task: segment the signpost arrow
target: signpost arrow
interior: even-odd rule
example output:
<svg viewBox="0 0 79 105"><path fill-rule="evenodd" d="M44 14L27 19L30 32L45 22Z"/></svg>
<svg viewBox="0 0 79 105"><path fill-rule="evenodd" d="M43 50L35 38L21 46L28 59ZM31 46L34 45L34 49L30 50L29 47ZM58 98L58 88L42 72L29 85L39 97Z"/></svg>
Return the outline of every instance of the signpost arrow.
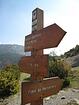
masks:
<svg viewBox="0 0 79 105"><path fill-rule="evenodd" d="M22 57L22 58L19 62L20 71L22 72L31 74L31 75L35 73L38 77L40 73L40 76L47 77L48 73L48 55L41 55L39 56L26 56Z"/></svg>
<svg viewBox="0 0 79 105"><path fill-rule="evenodd" d="M51 95L58 93L61 88L62 84L62 81L57 77L52 77L54 78L49 78L45 80L33 82L23 82L22 85L22 105L24 105L33 101L35 101L41 99L42 99Z"/></svg>
<svg viewBox="0 0 79 105"><path fill-rule="evenodd" d="M52 24L54 25L51 25L38 31L36 31L36 32L29 35L25 37L25 51L29 51L38 50L49 48L57 47L66 33L65 31L56 24Z"/></svg>

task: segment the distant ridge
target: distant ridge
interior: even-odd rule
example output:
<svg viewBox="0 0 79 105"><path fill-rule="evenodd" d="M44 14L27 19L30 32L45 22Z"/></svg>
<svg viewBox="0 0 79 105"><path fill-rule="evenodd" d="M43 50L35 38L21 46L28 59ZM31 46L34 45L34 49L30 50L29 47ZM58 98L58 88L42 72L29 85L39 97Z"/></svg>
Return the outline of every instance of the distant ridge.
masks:
<svg viewBox="0 0 79 105"><path fill-rule="evenodd" d="M2 68L6 65L11 64L17 64L21 58L21 57L25 55L24 48L24 46L15 44L0 44L0 68ZM71 49L67 52L64 52L66 53L62 56L66 58L67 62L71 64L72 67L75 67L79 66L79 45L76 45L76 47ZM29 53L27 53L27 56L29 56Z"/></svg>
<svg viewBox="0 0 79 105"><path fill-rule="evenodd" d="M12 64L17 64L21 57L24 56L24 47L22 45L12 44L0 44L0 68L4 67L5 65Z"/></svg>

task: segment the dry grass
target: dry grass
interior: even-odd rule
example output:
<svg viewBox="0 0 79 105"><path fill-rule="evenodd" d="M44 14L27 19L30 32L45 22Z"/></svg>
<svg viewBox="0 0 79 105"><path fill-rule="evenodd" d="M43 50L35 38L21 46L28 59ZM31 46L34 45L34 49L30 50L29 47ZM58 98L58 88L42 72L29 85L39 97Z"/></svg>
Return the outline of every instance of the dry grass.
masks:
<svg viewBox="0 0 79 105"><path fill-rule="evenodd" d="M70 87L75 88L79 88L79 67L75 67L74 69L73 67L69 74L70 83Z"/></svg>

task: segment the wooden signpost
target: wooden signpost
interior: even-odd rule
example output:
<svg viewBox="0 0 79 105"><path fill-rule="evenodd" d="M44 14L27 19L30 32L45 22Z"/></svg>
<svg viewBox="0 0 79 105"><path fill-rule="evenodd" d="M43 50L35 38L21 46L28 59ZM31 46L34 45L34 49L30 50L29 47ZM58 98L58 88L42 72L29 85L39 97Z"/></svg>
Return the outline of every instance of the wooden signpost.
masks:
<svg viewBox="0 0 79 105"><path fill-rule="evenodd" d="M21 57L23 58L19 61L19 65L21 72L28 73L32 75L33 76L34 74L35 78L39 77L39 73L42 79L43 78L48 76L48 55L41 55L39 56L27 56ZM36 76L35 77L35 75L36 75Z"/></svg>
<svg viewBox="0 0 79 105"><path fill-rule="evenodd" d="M32 32L31 34L26 36L25 39L25 49L24 47L25 52L27 51L31 51L32 56L25 56L19 61L19 65L20 69L22 72L31 74L31 81L29 82L22 82L21 95L21 105L26 105L27 103L31 103L31 105L43 105L43 98L47 97L56 93L60 90L62 85L62 81L58 78L60 77L54 77L46 79L45 77L49 76L48 75L48 57L47 55L43 55L43 49L57 47L66 33L65 31L56 24L53 24L45 28L43 28L43 10L36 8L32 13Z"/></svg>
<svg viewBox="0 0 79 105"><path fill-rule="evenodd" d="M22 102L23 100L22 104L24 105L28 103L31 103L32 101L36 101L40 99L42 99L51 95L54 94L58 93L61 88L62 82L58 77L52 77L54 78L49 79L51 78L45 80L33 82L23 82L22 85L22 92L21 92L23 97L22 98Z"/></svg>
<svg viewBox="0 0 79 105"><path fill-rule="evenodd" d="M66 33L63 29L62 29L56 24L52 24L54 25L51 25L36 32L29 35L25 37L25 51L39 50L49 48L57 47Z"/></svg>

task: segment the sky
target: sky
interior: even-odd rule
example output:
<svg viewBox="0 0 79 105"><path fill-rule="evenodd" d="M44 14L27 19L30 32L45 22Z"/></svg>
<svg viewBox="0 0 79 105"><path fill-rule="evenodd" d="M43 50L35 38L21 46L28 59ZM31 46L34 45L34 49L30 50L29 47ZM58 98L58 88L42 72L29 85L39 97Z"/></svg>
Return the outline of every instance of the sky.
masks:
<svg viewBox="0 0 79 105"><path fill-rule="evenodd" d="M15 44L24 45L25 36L31 33L32 28L32 11L37 7L43 10L44 10L44 27L48 26L54 23L58 24L60 27L64 29L67 33L61 42L58 47L51 49L49 49L45 50L45 53L50 53L52 51L56 51L54 52L58 55L62 54L67 51L74 47L78 44L79 44L79 0L0 0L0 44Z"/></svg>

